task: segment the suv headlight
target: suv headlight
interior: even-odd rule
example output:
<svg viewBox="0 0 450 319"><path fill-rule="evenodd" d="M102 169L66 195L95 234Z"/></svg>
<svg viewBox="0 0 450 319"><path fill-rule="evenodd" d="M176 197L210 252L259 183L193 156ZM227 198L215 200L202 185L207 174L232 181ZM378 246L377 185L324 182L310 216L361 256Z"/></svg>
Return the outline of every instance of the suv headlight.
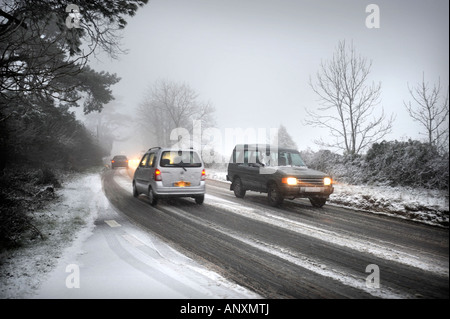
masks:
<svg viewBox="0 0 450 319"><path fill-rule="evenodd" d="M332 179L329 177L325 177L323 180L323 184L326 186L330 186L332 183Z"/></svg>
<svg viewBox="0 0 450 319"><path fill-rule="evenodd" d="M293 177L282 178L282 183L290 185L297 185L297 178Z"/></svg>

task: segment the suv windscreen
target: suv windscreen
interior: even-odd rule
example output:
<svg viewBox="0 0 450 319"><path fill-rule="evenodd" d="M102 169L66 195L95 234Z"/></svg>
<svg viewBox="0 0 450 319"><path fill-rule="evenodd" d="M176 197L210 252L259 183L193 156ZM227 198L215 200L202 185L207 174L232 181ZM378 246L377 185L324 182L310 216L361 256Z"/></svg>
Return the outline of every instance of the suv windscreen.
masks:
<svg viewBox="0 0 450 319"><path fill-rule="evenodd" d="M163 167L201 167L202 165L201 159L197 153L193 151L165 151L162 153L160 165Z"/></svg>
<svg viewBox="0 0 450 319"><path fill-rule="evenodd" d="M261 151L258 155L258 159L260 163L270 167L271 166L299 166L303 167L306 166L298 152L286 151L278 151L280 152L271 153L268 155Z"/></svg>

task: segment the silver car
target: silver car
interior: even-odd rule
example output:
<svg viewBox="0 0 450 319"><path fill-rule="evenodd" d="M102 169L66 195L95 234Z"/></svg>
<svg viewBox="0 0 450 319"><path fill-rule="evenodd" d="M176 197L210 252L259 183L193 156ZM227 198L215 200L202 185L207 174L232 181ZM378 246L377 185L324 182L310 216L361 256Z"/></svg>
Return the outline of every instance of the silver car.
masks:
<svg viewBox="0 0 450 319"><path fill-rule="evenodd" d="M203 204L205 193L205 170L203 161L197 152L192 149L185 149L179 150L167 148L156 147L148 150L143 156L138 166L135 171L132 184L133 190L133 196L137 197L141 194L146 194L154 207L157 203L159 198L178 197L190 197L194 198L197 204Z"/></svg>

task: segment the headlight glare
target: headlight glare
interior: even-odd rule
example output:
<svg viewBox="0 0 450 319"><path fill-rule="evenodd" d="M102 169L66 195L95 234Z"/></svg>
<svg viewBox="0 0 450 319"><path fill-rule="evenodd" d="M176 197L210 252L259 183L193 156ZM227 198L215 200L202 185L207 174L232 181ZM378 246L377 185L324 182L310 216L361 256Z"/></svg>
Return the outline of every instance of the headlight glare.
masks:
<svg viewBox="0 0 450 319"><path fill-rule="evenodd" d="M297 178L293 177L288 177L284 180L286 180L285 184L286 183L289 185L297 185Z"/></svg>
<svg viewBox="0 0 450 319"><path fill-rule="evenodd" d="M326 186L328 186L332 184L332 179L329 177L325 177L323 181L323 184Z"/></svg>

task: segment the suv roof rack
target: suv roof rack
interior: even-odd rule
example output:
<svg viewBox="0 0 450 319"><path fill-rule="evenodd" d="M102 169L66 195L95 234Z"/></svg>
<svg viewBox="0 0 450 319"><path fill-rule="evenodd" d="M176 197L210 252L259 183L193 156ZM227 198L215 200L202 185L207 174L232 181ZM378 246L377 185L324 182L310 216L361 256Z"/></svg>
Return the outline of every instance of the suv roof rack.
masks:
<svg viewBox="0 0 450 319"><path fill-rule="evenodd" d="M161 149L161 147L157 146L159 147L152 147L147 150L149 151L153 149Z"/></svg>

